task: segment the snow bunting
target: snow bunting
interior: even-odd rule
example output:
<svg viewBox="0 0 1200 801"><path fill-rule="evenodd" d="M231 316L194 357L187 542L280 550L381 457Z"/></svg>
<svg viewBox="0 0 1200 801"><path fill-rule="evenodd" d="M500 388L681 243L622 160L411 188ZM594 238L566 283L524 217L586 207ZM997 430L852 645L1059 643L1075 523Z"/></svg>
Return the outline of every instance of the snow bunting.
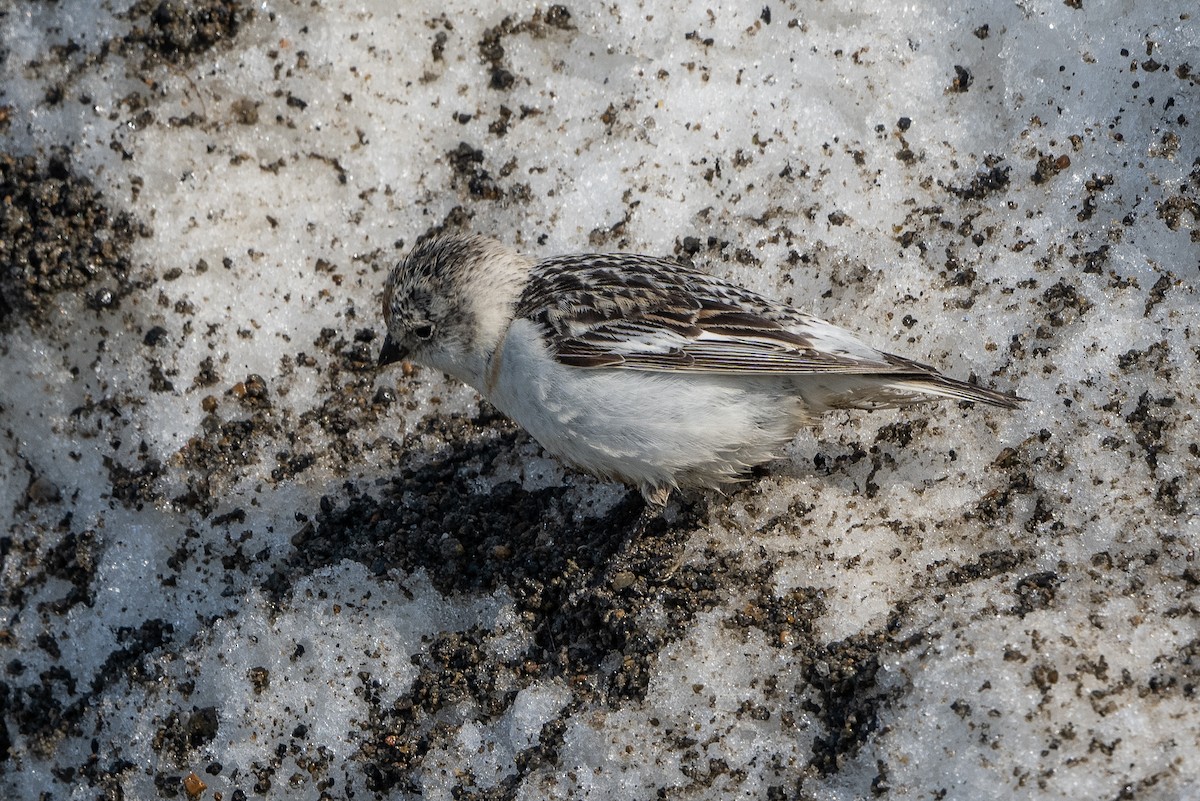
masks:
<svg viewBox="0 0 1200 801"><path fill-rule="evenodd" d="M819 413L834 409L879 409L946 397L1015 409L1020 399L944 376L930 366L876 350L842 328L745 289L664 259L632 254L570 255L535 262L493 240L474 236L445 236L420 242L389 276L382 300L387 332L378 364L408 359L444 372L473 387L524 428L550 453L590 473L636 485L650 505L663 506L674 487L717 487L739 479L750 467L772 459L800 428L814 423Z"/></svg>

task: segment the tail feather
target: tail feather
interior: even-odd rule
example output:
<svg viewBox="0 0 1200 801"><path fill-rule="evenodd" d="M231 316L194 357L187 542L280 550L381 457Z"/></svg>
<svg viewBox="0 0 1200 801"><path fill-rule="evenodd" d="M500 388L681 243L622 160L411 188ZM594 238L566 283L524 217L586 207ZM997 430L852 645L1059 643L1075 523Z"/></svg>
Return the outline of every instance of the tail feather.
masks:
<svg viewBox="0 0 1200 801"><path fill-rule="evenodd" d="M902 391L916 391L926 396L942 397L965 401L977 402L1002 408L1013 409L1019 408L1026 399L985 388L938 374L916 376L889 383L890 386ZM917 397L913 402L933 399Z"/></svg>
<svg viewBox="0 0 1200 801"><path fill-rule="evenodd" d="M981 403L1002 408L1017 409L1026 399L977 386L930 371L926 372L846 376L841 376L822 382L819 388L808 387L802 393L808 406L815 409L854 409L867 410L899 407L932 401L942 398Z"/></svg>

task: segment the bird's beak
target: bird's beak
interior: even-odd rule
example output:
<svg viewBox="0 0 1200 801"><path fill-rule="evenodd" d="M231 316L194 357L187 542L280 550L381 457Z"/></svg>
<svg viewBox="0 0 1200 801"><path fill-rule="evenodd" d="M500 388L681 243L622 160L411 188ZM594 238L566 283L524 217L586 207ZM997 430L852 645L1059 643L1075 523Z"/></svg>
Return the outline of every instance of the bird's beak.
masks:
<svg viewBox="0 0 1200 801"><path fill-rule="evenodd" d="M382 367L406 359L408 354L407 350L398 345L389 333L384 339L377 363L378 367Z"/></svg>

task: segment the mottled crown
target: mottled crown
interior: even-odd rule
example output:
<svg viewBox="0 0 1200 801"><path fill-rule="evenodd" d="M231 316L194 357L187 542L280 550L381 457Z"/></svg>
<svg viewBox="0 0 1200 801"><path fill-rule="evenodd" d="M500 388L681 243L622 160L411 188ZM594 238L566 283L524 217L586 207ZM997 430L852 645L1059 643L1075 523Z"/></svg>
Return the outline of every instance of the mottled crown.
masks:
<svg viewBox="0 0 1200 801"><path fill-rule="evenodd" d="M410 331L413 322L424 321L436 297L448 298L459 295L460 273L471 270L487 240L481 237L465 237L444 236L426 238L417 245L389 275L384 291L384 312L390 328L394 324Z"/></svg>

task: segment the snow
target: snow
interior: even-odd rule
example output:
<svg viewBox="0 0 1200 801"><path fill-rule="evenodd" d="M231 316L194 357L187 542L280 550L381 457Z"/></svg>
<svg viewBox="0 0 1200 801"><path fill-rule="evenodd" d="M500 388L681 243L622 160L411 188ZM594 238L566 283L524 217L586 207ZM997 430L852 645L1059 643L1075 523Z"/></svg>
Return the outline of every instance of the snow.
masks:
<svg viewBox="0 0 1200 801"><path fill-rule="evenodd" d="M240 23L189 55L155 42L192 34L234 2L165 3L200 15L174 29L155 4L16 1L0 14L0 103L7 244L0 289L11 309L0 322L0 785L4 797L177 797L202 780L205 797L279 797L734 798L1191 798L1200 792L1200 626L1197 276L1200 272L1199 28L1190 3L1127 0L699 5L659 0L582 5L274 1L241 7ZM943 404L897 412L832 415L738 492L684 497L639 535L624 490L563 468L461 386L428 371L374 370L383 275L419 236L442 224L492 235L535 256L615 249L676 257L847 326L875 345L1029 399L1017 412ZM27 289L10 249L25 230L67 248L68 212L39 227L21 191L54 185L53 158L66 163L68 184L91 180L96 209L129 213L149 230L128 240L109 217L93 233L130 257L128 277L96 246L86 284ZM44 172L21 179L22 155Z"/></svg>

